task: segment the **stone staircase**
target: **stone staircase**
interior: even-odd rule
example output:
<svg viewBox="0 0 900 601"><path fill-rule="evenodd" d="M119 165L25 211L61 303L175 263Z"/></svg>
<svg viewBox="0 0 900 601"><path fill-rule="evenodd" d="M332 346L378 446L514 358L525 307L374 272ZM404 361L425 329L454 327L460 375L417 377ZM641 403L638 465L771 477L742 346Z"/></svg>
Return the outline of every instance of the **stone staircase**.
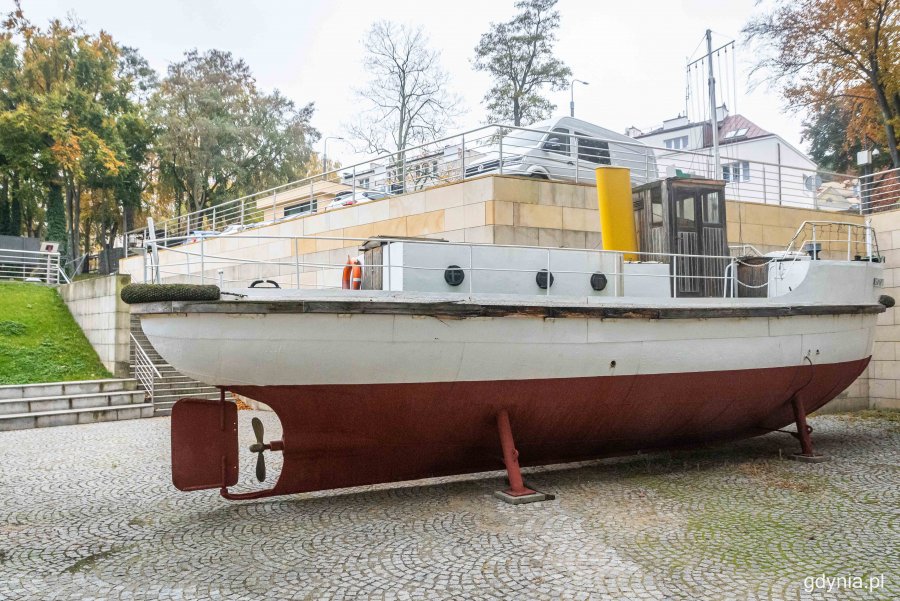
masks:
<svg viewBox="0 0 900 601"><path fill-rule="evenodd" d="M159 377L155 377L153 385L152 403L155 415L169 415L172 407L176 401L182 398L204 398L217 399L220 395L219 390L213 386L202 383L180 373L160 356L150 343L140 326L139 316L131 315L131 332L134 338L132 342L131 355L132 376L135 372L135 356L137 352L133 341L136 341L159 373Z"/></svg>
<svg viewBox="0 0 900 601"><path fill-rule="evenodd" d="M153 416L153 407L143 390L139 389L136 380L130 379L114 379L0 386L0 431L4 431L141 418Z"/></svg>

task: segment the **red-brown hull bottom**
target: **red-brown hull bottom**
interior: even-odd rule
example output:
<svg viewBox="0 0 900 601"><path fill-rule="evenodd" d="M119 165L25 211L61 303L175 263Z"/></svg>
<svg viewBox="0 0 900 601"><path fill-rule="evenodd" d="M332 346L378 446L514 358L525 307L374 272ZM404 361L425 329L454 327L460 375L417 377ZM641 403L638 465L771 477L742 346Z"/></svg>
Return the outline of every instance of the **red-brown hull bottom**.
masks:
<svg viewBox="0 0 900 601"><path fill-rule="evenodd" d="M284 468L273 493L283 494L500 469L503 465L496 424L497 411L507 409L522 466L533 466L757 436L794 422L790 400L796 394L808 412L817 410L851 384L867 366L869 358L840 364L728 371L565 379L384 385L274 386L230 386L231 391L267 404L276 412L283 426Z"/></svg>

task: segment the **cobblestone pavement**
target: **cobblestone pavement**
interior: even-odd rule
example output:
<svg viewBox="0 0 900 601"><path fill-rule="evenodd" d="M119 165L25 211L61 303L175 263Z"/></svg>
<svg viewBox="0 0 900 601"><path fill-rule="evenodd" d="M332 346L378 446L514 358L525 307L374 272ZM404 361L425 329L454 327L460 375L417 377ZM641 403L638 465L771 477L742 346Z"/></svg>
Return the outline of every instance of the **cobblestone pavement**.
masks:
<svg viewBox="0 0 900 601"><path fill-rule="evenodd" d="M795 440L781 433L708 450L646 456L531 473L529 480L541 490L557 494L556 500L521 506L506 505L490 495L503 484L500 474L360 489L349 493L319 493L259 502L228 503L212 491L180 493L169 483L167 418L0 433L0 599L664 599L900 599L900 422L880 418L814 417L815 443L833 459L823 464L802 464L778 458L795 450ZM805 578L869 576L884 574L884 587L873 592L835 584L830 594ZM253 455L244 452L243 488L253 487ZM241 412L242 445L250 443L249 412ZM272 414L263 413L270 437L280 435ZM271 455L270 475L277 473L277 455Z"/></svg>

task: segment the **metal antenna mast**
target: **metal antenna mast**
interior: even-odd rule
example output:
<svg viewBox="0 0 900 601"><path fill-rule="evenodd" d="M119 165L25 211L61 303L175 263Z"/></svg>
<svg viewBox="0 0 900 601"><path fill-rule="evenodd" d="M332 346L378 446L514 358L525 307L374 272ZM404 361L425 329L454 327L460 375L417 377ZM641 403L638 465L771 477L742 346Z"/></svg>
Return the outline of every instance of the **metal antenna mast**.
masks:
<svg viewBox="0 0 900 601"><path fill-rule="evenodd" d="M720 162L718 131L718 125L716 103L715 81L714 72L712 61L712 32L708 28L706 32L707 50L707 57L709 76L708 82L709 86L710 108L710 119L715 169L714 178L719 180L722 176Z"/></svg>

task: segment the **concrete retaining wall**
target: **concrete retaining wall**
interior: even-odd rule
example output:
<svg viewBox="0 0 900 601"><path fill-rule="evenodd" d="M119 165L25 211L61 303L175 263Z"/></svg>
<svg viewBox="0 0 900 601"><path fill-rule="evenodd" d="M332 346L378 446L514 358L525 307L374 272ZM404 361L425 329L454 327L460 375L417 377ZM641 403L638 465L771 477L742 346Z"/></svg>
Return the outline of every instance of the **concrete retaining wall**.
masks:
<svg viewBox="0 0 900 601"><path fill-rule="evenodd" d="M868 380L870 403L871 408L900 409L900 312L895 306L879 316L873 358L868 370ZM873 214L870 221L876 232L879 249L885 258L884 281L884 293L900 301L900 210Z"/></svg>
<svg viewBox="0 0 900 601"><path fill-rule="evenodd" d="M119 377L129 376L130 352L130 308L120 298L120 289L131 281L130 275L111 275L102 277L76 281L59 287L59 292L76 321L80 326L106 368Z"/></svg>

